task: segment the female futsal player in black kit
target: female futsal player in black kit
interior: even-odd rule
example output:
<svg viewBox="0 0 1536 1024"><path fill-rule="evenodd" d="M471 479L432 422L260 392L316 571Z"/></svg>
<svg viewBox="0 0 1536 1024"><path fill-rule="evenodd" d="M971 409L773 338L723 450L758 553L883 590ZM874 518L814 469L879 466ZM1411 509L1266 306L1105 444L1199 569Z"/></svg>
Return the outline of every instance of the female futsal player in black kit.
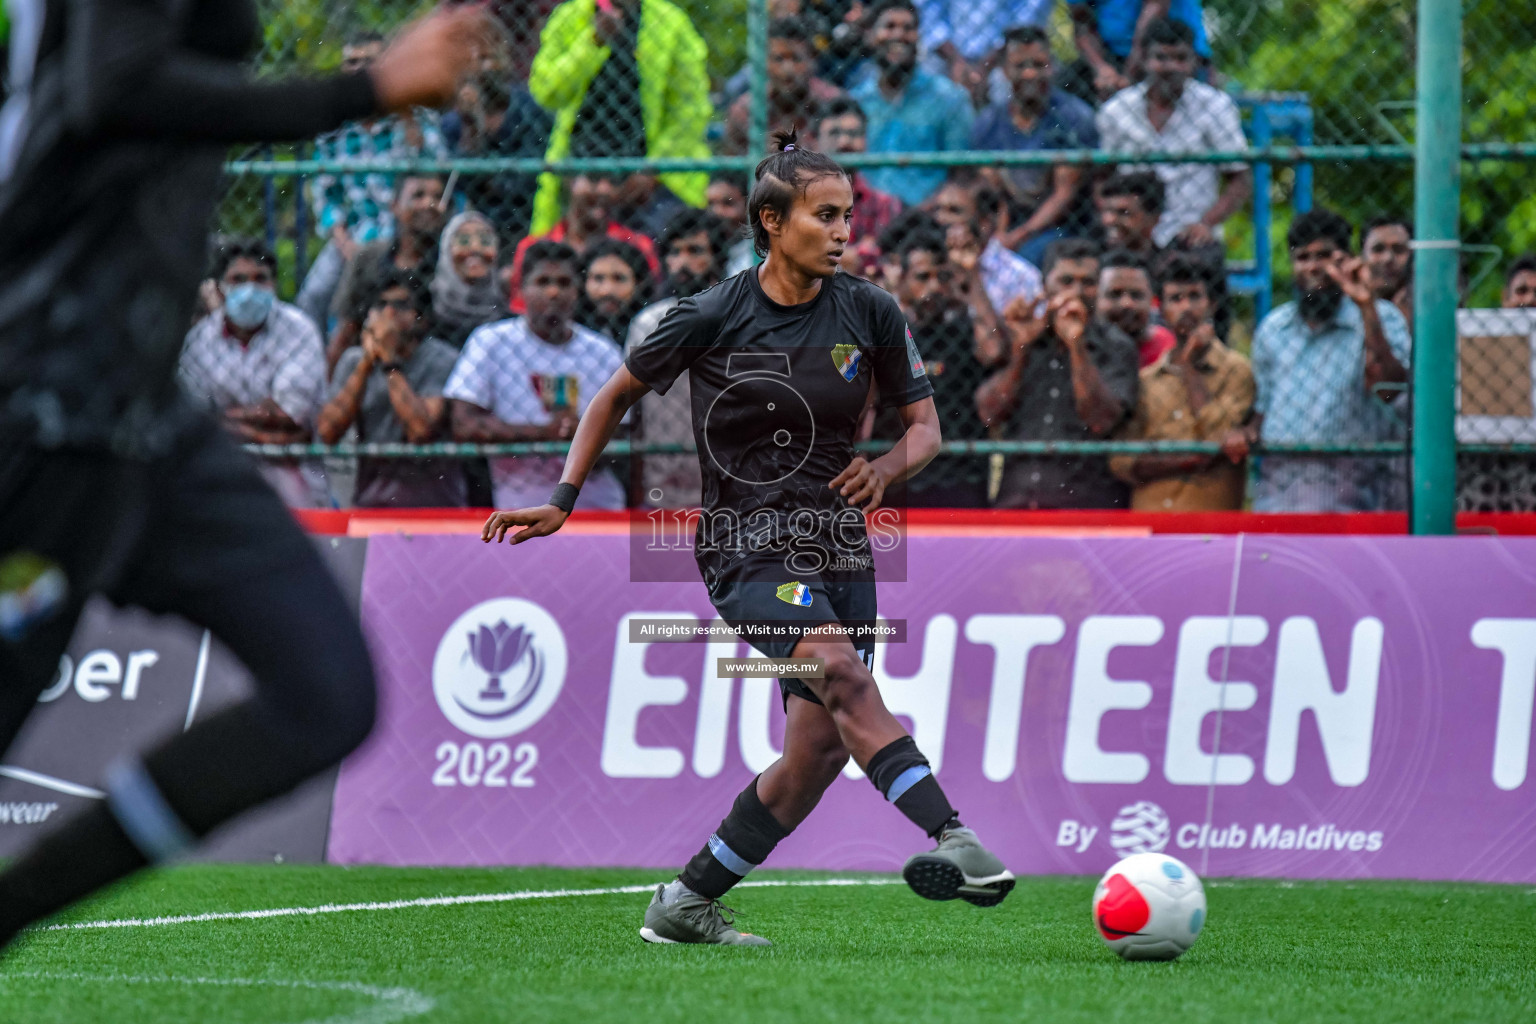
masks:
<svg viewBox="0 0 1536 1024"><path fill-rule="evenodd" d="M487 21L468 9L435 15L404 31L369 70L314 79L252 79L244 60L261 36L251 0L7 0L11 16L5 105L0 112L0 749L9 744L55 673L85 602L92 594L183 616L218 636L253 671L254 696L208 716L139 757L125 758L106 774L105 797L42 839L0 875L0 945L43 916L148 863L176 855L219 824L338 762L368 735L374 721L374 676L356 617L308 540L245 455L177 389L175 369L206 258L208 225L221 192L228 144L306 138L354 119L448 101L474 61Z"/></svg>
<svg viewBox="0 0 1536 1024"><path fill-rule="evenodd" d="M647 941L763 945L768 940L733 929L718 900L806 818L851 756L885 798L938 842L936 849L909 858L903 876L922 897L995 905L1013 888L1014 876L960 822L921 752L884 704L871 672L873 640L850 640L847 627L876 620L875 581L863 516L880 505L886 488L923 468L940 448L939 424L923 364L895 300L870 283L837 270L848 238L853 198L849 174L824 154L797 149L793 132L778 136L780 151L759 163L748 211L762 265L680 302L594 397L575 433L560 485L545 506L493 514L482 539L500 541L513 526L512 544L557 532L573 507L578 489L626 410L651 389L663 394L687 371L704 485L704 504L695 553L713 604L727 624L766 623L785 630L788 639L750 641L769 658L819 658L825 673L817 678L780 678L787 717L783 755L742 791L721 825L673 883L658 886L640 932ZM853 438L873 380L883 405L898 407L907 431L890 452L870 462L854 454Z"/></svg>

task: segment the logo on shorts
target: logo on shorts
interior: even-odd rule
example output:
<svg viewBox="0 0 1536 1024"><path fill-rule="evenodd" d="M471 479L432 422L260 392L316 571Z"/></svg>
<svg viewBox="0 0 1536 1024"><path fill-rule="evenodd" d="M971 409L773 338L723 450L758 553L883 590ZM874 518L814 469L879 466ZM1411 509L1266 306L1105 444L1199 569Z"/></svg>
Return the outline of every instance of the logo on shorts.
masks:
<svg viewBox="0 0 1536 1024"><path fill-rule="evenodd" d="M917 349L910 327L907 325L905 335L906 349L913 377L921 377L925 375L925 365Z"/></svg>
<svg viewBox="0 0 1536 1024"><path fill-rule="evenodd" d="M1121 858L1135 854L1160 852L1167 846L1170 828L1169 818L1162 808L1152 802L1143 800L1121 808L1111 823L1110 844Z"/></svg>
<svg viewBox="0 0 1536 1024"><path fill-rule="evenodd" d="M17 643L34 628L52 618L63 606L69 593L68 579L62 569L54 562L32 551L18 551L0 561L0 638Z"/></svg>
<svg viewBox="0 0 1536 1024"><path fill-rule="evenodd" d="M780 600L793 605L808 607L812 604L813 596L808 587L800 582L794 581L780 585L777 589L776 595Z"/></svg>
<svg viewBox="0 0 1536 1024"><path fill-rule="evenodd" d="M517 598L498 598L478 604L459 617L448 629L439 644L432 667L434 695L447 720L463 732L484 739L503 738L527 729L543 717L558 697L567 671L567 650L562 631L552 616L539 605Z"/></svg>
<svg viewBox="0 0 1536 1024"><path fill-rule="evenodd" d="M845 380L851 382L856 378L862 353L856 345L844 343L834 346L831 353L834 365Z"/></svg>

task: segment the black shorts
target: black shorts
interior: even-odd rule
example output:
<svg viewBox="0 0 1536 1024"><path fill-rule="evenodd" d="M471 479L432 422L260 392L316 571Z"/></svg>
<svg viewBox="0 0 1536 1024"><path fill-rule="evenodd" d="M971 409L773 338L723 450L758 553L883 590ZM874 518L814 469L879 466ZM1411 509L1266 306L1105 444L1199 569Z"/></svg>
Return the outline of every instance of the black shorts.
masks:
<svg viewBox="0 0 1536 1024"><path fill-rule="evenodd" d="M259 469L214 422L205 420L186 426L168 455L145 461L123 459L104 452L40 449L24 441L0 445L0 611L10 611L0 615L0 664L4 669L3 687L41 688L53 672L88 596L99 592L118 604L135 604L153 612L187 611L219 591L238 591L245 580L318 561L311 543L260 474Z"/></svg>
<svg viewBox="0 0 1536 1024"><path fill-rule="evenodd" d="M876 587L873 573L850 578L846 573L830 579L819 576L792 576L780 560L741 560L722 571L709 588L711 601L723 621L734 627L751 646L771 658L788 658L804 633L827 623L873 623L876 618ZM785 708L790 694L817 704L822 703L802 678L779 678ZM750 623L766 623L785 627L788 634L780 639L750 635L743 627ZM874 639L850 639L866 666L873 668Z"/></svg>

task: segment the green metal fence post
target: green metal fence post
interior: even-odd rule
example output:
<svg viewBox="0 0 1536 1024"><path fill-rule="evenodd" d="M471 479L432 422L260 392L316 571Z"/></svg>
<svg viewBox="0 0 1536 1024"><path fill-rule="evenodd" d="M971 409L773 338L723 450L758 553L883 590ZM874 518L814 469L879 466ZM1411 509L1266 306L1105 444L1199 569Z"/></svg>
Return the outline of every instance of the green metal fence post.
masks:
<svg viewBox="0 0 1536 1024"><path fill-rule="evenodd" d="M1456 323L1462 117L1462 82L1461 78L1462 14L1460 0L1419 0L1417 33L1417 113L1415 178L1414 329L1413 376L1411 531L1415 534L1451 534L1455 529L1456 471L1455 403L1457 344Z"/></svg>
<svg viewBox="0 0 1536 1024"><path fill-rule="evenodd" d="M768 86L768 0L747 0L747 46L750 77L750 105L748 154L757 159L765 155L767 150L766 138L769 127ZM752 182L750 172L747 176L747 189L750 194ZM754 254L754 264L761 259Z"/></svg>

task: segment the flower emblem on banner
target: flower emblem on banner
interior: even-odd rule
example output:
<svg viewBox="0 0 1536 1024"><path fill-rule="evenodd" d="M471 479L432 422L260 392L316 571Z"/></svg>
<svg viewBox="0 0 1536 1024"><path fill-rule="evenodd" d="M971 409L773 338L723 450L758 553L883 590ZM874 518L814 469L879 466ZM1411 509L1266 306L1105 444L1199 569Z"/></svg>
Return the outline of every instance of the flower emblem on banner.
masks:
<svg viewBox="0 0 1536 1024"><path fill-rule="evenodd" d="M535 724L556 702L567 670L567 650L563 633L554 618L539 605L522 599L498 598L474 606L457 619L442 636L433 663L433 691L441 712L456 728L475 737L491 739L513 735Z"/></svg>

